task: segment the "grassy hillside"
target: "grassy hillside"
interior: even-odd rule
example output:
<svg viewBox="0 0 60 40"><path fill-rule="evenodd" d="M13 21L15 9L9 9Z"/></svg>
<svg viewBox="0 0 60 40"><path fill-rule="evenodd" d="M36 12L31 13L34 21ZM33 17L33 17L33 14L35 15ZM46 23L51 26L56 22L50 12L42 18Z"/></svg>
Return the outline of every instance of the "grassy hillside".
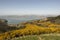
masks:
<svg viewBox="0 0 60 40"><path fill-rule="evenodd" d="M31 39L31 40L36 40L36 39L39 39L39 36L37 36L37 37L36 36L32 36L32 37L22 37L22 36L28 36L28 35L42 35L42 34L49 34L52 33L53 34L53 33L59 33L60 34L60 22L59 23L56 23L57 22L60 21L60 16L57 16L57 17L48 17L49 18L43 19L43 20L31 20L31 21L24 22L19 24L17 24L16 29L14 27L9 28L8 30L10 29L10 31L7 31L5 33L0 34L0 40L10 40L14 38L14 40L15 40L15 38L17 38L17 40L19 40L19 39L24 40L26 39L26 40L30 40ZM49 40L50 38L52 38L51 40L53 39L53 40L56 40L54 38L56 38L56 37L52 38L53 36L50 37L50 36L48 36L49 37L49 39L44 39L47 38L47 36L46 37L45 36L40 36L41 38L43 38L44 40ZM59 35L58 40L59 40L59 38L60 36ZM22 37L22 39L18 37ZM7 26L6 28L8 28ZM55 20L58 20L58 21ZM12 30L12 29L14 29ZM4 26L5 27L5 26ZM36 38L35 38L36 37ZM45 37L45 38L44 37ZM18 39L19 38L19 39Z"/></svg>
<svg viewBox="0 0 60 40"><path fill-rule="evenodd" d="M40 35L34 35L24 36L16 38L10 39L13 40L60 40L60 34L44 34Z"/></svg>
<svg viewBox="0 0 60 40"><path fill-rule="evenodd" d="M56 17L48 17L47 19L53 23L60 24L60 15Z"/></svg>
<svg viewBox="0 0 60 40"><path fill-rule="evenodd" d="M17 28L13 26L8 26L8 22L7 24L8 21L4 19L0 19L0 33L2 33L7 32L12 30L16 30Z"/></svg>

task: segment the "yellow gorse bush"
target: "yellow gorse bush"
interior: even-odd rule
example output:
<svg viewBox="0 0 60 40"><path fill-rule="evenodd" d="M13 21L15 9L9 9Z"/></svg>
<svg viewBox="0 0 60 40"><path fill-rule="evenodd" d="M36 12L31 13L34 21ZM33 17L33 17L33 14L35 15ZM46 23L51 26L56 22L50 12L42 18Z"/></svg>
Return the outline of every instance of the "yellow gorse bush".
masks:
<svg viewBox="0 0 60 40"><path fill-rule="evenodd" d="M60 33L60 28L59 28L55 26L60 26L60 25L51 23L52 22L44 22L40 24L44 25L42 26L38 26L35 24L29 24L29 23L25 25L26 27L22 29L12 31L8 32L3 33L5 34L0 34L0 40L10 39L16 37L18 37L26 35L37 35L47 33L56 33L56 32ZM47 27L45 25L49 26ZM45 26L46 27L42 27L44 26Z"/></svg>

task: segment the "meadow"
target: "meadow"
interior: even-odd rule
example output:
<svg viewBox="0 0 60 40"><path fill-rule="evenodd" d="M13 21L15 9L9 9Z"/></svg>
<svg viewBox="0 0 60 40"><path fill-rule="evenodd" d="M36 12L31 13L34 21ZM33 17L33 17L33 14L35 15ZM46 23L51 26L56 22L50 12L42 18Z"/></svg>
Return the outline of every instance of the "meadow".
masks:
<svg viewBox="0 0 60 40"><path fill-rule="evenodd" d="M16 38L10 39L13 40L60 40L60 34L44 34L40 35L34 35L24 36Z"/></svg>

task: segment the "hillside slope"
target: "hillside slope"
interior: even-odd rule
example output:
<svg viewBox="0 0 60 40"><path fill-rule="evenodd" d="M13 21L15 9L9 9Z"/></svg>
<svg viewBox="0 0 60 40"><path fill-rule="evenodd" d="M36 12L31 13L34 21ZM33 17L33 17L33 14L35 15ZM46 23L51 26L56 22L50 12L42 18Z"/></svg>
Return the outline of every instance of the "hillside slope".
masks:
<svg viewBox="0 0 60 40"><path fill-rule="evenodd" d="M2 34L0 34L0 40L9 40L10 39L19 37L29 35L38 35L45 34L56 33L60 33L60 23L56 23L57 21L55 20L59 19L58 22L60 20L60 16L56 16L58 17L49 17L45 19L39 20L33 20L25 22L19 24L18 23L16 27L19 29L16 30L8 31Z"/></svg>

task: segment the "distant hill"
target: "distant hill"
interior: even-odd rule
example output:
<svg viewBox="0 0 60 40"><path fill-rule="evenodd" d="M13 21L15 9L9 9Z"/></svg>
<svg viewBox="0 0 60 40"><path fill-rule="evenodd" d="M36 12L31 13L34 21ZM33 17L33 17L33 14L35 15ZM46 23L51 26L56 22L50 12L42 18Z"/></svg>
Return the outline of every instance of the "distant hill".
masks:
<svg viewBox="0 0 60 40"><path fill-rule="evenodd" d="M53 17L48 17L47 19L53 23L60 24L60 14L59 16Z"/></svg>
<svg viewBox="0 0 60 40"><path fill-rule="evenodd" d="M32 20L41 19L46 18L46 16L42 16L36 15L21 15L23 16L17 15L3 15L5 16L0 16L1 19L7 19L8 20L8 24L18 24L18 23L27 21Z"/></svg>
<svg viewBox="0 0 60 40"><path fill-rule="evenodd" d="M0 33L4 33L5 32L17 29L17 28L13 26L13 27L8 26L8 20L4 19L0 19Z"/></svg>

